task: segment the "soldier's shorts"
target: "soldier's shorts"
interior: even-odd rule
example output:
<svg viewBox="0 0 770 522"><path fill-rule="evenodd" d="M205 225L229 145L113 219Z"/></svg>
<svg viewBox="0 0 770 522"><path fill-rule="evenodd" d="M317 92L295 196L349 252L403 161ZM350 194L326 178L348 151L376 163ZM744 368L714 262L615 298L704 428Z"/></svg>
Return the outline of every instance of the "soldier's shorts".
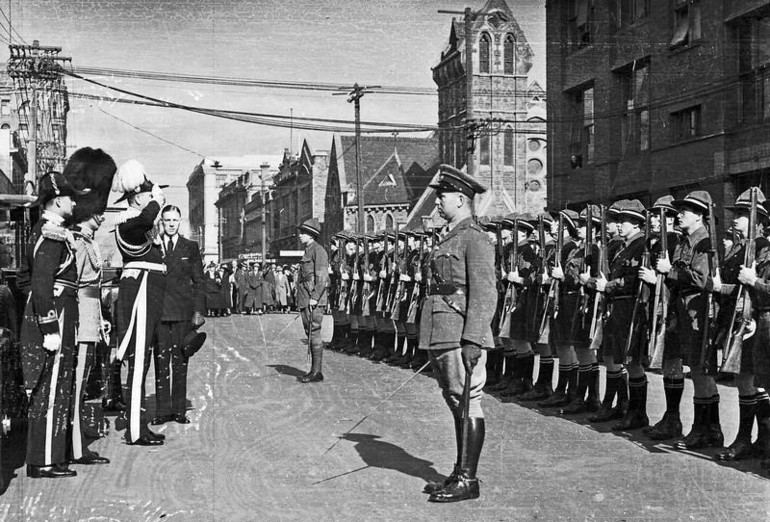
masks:
<svg viewBox="0 0 770 522"><path fill-rule="evenodd" d="M463 363L460 347L442 350L428 350L428 354L435 377L442 391L443 396L454 416L460 417L462 413L462 401L466 371ZM484 414L481 405L482 390L486 383L486 351L482 351L482 355L474 369L471 379L469 417L483 418Z"/></svg>

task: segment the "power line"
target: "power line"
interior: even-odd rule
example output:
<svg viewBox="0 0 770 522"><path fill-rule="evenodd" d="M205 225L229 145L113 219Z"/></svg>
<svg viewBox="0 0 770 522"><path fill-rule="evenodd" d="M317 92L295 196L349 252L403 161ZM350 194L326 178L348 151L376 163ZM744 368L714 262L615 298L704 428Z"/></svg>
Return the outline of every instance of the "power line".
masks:
<svg viewBox="0 0 770 522"><path fill-rule="evenodd" d="M24 39L13 26L11 21L1 6L0 8L0 13L4 19L8 22L9 29L8 30L9 35L9 39L12 40L12 32L15 33L21 42L26 45L26 41Z"/></svg>

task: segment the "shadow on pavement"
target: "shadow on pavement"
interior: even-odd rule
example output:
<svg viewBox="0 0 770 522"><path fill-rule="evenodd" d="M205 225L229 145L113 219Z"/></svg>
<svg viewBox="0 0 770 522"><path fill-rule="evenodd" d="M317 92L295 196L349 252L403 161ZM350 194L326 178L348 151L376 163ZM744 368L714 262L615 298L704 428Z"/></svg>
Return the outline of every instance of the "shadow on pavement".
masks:
<svg viewBox="0 0 770 522"><path fill-rule="evenodd" d="M354 447L367 466L385 469L391 469L430 482L444 481L445 477L437 472L430 461L413 456L397 445L379 440L379 436L368 434L354 434L350 433L342 436L345 440L356 442Z"/></svg>
<svg viewBox="0 0 770 522"><path fill-rule="evenodd" d="M267 365L267 367L274 368L278 374L287 375L295 377L298 377L306 374L306 371L301 370L297 368L291 366L280 364L274 365Z"/></svg>

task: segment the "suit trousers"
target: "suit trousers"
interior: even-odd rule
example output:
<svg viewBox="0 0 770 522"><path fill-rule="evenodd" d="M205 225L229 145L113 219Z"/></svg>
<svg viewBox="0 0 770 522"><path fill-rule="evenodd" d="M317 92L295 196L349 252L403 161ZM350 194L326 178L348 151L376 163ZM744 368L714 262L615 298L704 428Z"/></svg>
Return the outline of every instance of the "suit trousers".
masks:
<svg viewBox="0 0 770 522"><path fill-rule="evenodd" d="M161 321L157 331L154 352L156 404L156 416L184 415L186 411L186 399L188 360L182 352L182 346L185 335L192 329L191 321Z"/></svg>
<svg viewBox="0 0 770 522"><path fill-rule="evenodd" d="M85 423L82 412L85 392L85 386L88 381L89 375L94 363L95 351L95 343L91 342L82 342L78 344L78 349L76 357L72 401L71 420L71 445L72 456L75 460L81 458L87 451L87 443L83 435L83 426Z"/></svg>

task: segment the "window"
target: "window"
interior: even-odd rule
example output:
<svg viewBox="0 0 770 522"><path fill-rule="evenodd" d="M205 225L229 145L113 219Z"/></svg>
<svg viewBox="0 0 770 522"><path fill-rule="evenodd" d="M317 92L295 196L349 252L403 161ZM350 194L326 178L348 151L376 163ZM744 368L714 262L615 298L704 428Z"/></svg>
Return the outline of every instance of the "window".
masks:
<svg viewBox="0 0 770 522"><path fill-rule="evenodd" d="M670 46L673 48L683 47L701 39L701 9L700 0L674 0L674 34Z"/></svg>
<svg viewBox="0 0 770 522"><path fill-rule="evenodd" d="M766 121L770 120L770 15L762 18L753 18L746 20L738 26L739 68L740 79L741 121L747 123Z"/></svg>
<svg viewBox="0 0 770 522"><path fill-rule="evenodd" d="M1 100L0 101L0 115L5 116L7 116L11 114L10 104L10 100L8 99L3 99Z"/></svg>
<svg viewBox="0 0 770 522"><path fill-rule="evenodd" d="M514 131L509 127L505 130L504 137L504 166L513 166L515 161L514 157L515 151L515 138Z"/></svg>
<svg viewBox="0 0 770 522"><path fill-rule="evenodd" d="M391 214L387 214L385 220L385 228L389 230L393 229L394 227L394 222L393 218Z"/></svg>
<svg viewBox="0 0 770 522"><path fill-rule="evenodd" d="M504 48L504 74L515 74L516 50L516 43L513 35L509 34L505 37Z"/></svg>
<svg viewBox="0 0 770 522"><path fill-rule="evenodd" d="M572 168L579 168L585 165L591 165L594 161L594 145L595 141L594 116L594 88L590 86L578 91L574 91L568 94L572 103L572 120L571 131L570 160Z"/></svg>
<svg viewBox="0 0 770 522"><path fill-rule="evenodd" d="M484 33L481 37L479 43L479 73L491 73L490 64L490 52L491 42L490 38L488 34Z"/></svg>
<svg viewBox="0 0 770 522"><path fill-rule="evenodd" d="M374 218L372 215L368 214L366 217L366 232L374 232L375 228L375 223Z"/></svg>
<svg viewBox="0 0 770 522"><path fill-rule="evenodd" d="M483 133L479 139L479 149L480 165L490 165L490 137L487 131L482 131Z"/></svg>
<svg viewBox="0 0 770 522"><path fill-rule="evenodd" d="M650 140L649 113L649 62L645 60L635 62L619 73L621 82L624 103L621 129L622 151L623 155L649 150Z"/></svg>
<svg viewBox="0 0 770 522"><path fill-rule="evenodd" d="M671 121L674 141L679 141L689 139L697 136L701 134L700 123L701 125L701 110L700 105L698 105L675 112L671 114Z"/></svg>
<svg viewBox="0 0 770 522"><path fill-rule="evenodd" d="M569 39L573 49L579 49L587 46L592 43L592 30L594 18L594 0L571 0L570 4L569 19Z"/></svg>
<svg viewBox="0 0 770 522"><path fill-rule="evenodd" d="M617 0L613 10L616 17L616 27L621 28L631 25L648 16L650 9L650 0Z"/></svg>

